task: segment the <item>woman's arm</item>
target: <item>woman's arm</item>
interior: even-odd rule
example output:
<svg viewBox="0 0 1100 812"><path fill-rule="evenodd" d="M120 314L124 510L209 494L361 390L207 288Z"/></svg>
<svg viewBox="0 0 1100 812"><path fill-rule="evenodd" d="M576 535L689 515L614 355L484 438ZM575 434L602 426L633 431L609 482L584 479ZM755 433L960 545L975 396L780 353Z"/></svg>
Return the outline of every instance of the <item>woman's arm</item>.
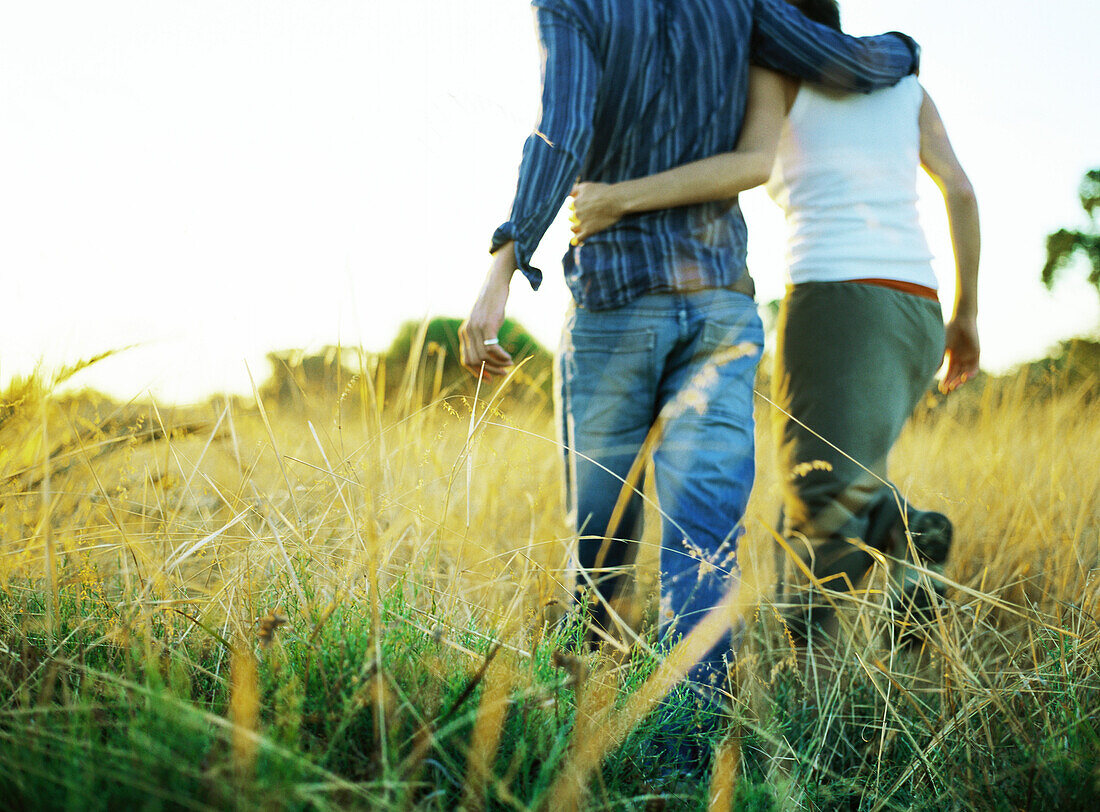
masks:
<svg viewBox="0 0 1100 812"><path fill-rule="evenodd" d="M952 148L941 118L930 97L925 93L919 117L921 139L920 156L922 165L940 189L946 205L956 267L956 291L952 316L946 328L946 357L948 368L940 390L951 391L978 373L980 350L976 321L978 308L977 283L980 252L980 231L978 209L974 191Z"/></svg>
<svg viewBox="0 0 1100 812"><path fill-rule="evenodd" d="M765 182L770 174L778 141L787 111L786 83L793 81L767 70L755 67L750 70L750 87L745 122L735 151L717 155L649 176L613 184L579 183L572 191L574 215L572 227L575 245L609 227L626 215L736 197L741 192Z"/></svg>

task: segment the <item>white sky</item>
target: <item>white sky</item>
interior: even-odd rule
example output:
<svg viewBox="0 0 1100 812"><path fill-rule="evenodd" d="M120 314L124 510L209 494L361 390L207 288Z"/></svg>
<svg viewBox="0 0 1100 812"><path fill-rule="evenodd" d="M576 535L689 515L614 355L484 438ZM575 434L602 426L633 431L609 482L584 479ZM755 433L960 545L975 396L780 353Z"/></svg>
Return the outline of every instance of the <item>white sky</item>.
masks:
<svg viewBox="0 0 1100 812"><path fill-rule="evenodd" d="M5 295L0 327L0 384L42 362L47 369L112 348L137 346L84 372L77 381L126 398L147 393L182 402L219 390L248 391L247 361L258 381L267 375L267 350L338 343L382 350L404 319L466 313L486 268L488 236L508 214L520 151L537 111L538 59L530 12L524 0L102 0L98 2L0 0L0 274ZM1100 321L1098 298L1083 282L1068 282L1049 296L1037 281L1047 231L1084 222L1075 191L1084 171L1100 164L1100 78L1094 41L1100 18L1096 0L843 0L845 27L854 34L902 29L923 43L923 82L936 101L979 195L984 227L981 316L985 365L995 371L1040 354L1057 339L1091 331ZM516 278L509 312L553 346L567 299L559 264L569 233L560 218L535 258L548 279L537 295ZM744 196L752 243L750 261L762 302L781 293L782 229L778 213L759 192ZM923 212L942 281L952 277L942 207L929 183Z"/></svg>

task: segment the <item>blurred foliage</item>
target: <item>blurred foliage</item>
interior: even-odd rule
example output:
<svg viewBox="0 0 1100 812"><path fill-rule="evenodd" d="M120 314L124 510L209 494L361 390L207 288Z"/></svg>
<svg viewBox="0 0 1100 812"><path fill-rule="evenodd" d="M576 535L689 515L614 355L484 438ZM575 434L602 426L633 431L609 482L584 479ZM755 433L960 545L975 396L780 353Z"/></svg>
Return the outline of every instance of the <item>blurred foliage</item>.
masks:
<svg viewBox="0 0 1100 812"><path fill-rule="evenodd" d="M477 388L477 380L461 367L458 332L461 319L439 317L423 321L408 321L401 325L389 348L381 354L368 354L357 348L326 346L312 353L301 350L286 350L269 353L268 359L272 366L271 376L258 388L260 396L283 407L302 408L309 404L340 398L354 405L363 395L362 382L369 382L377 396L389 403L397 399L407 404L424 404L442 397L457 395L472 396ZM525 328L508 318L499 332L500 344L511 354L517 365L505 398L550 403L553 357ZM482 394L492 391L483 385Z"/></svg>
<svg viewBox="0 0 1100 812"><path fill-rule="evenodd" d="M1028 382L1036 389L1085 390L1092 399L1100 392L1100 341L1083 338L1074 338L1060 343L1054 352L1044 359L1023 365L1019 370L1028 377Z"/></svg>
<svg viewBox="0 0 1100 812"><path fill-rule="evenodd" d="M1070 396L1079 403L1081 409L1086 409L1100 400L1100 340L1079 337L1060 342L1046 357L1022 364L1002 375L994 376L982 371L964 386L949 395L944 395L934 389L930 391L919 413L926 415L944 413L954 420L968 422L979 420L995 405L1022 399L1034 404Z"/></svg>
<svg viewBox="0 0 1100 812"><path fill-rule="evenodd" d="M442 393L458 391L473 391L477 381L461 367L458 331L462 319L447 317L438 317L425 321L408 321L403 324L385 354L388 381L396 375L409 377L416 367L422 370L432 379L433 387ZM515 377L521 389L532 388L549 397L551 392L553 356L521 324L506 318L498 334L501 346L509 353L520 368Z"/></svg>
<svg viewBox="0 0 1100 812"><path fill-rule="evenodd" d="M303 407L309 399L328 400L336 396L342 387L356 376L349 351L342 347L326 346L311 354L299 349L268 352L267 358L271 366L271 375L259 386L259 394L265 402L273 401L282 407Z"/></svg>
<svg viewBox="0 0 1100 812"><path fill-rule="evenodd" d="M1060 229L1047 237L1047 260L1041 272L1041 280L1049 290L1061 273L1079 254L1084 256L1089 264L1087 279L1100 295L1100 228L1097 223L1097 214L1100 210L1100 168L1088 171L1079 186L1079 196L1081 204L1090 221L1087 230Z"/></svg>

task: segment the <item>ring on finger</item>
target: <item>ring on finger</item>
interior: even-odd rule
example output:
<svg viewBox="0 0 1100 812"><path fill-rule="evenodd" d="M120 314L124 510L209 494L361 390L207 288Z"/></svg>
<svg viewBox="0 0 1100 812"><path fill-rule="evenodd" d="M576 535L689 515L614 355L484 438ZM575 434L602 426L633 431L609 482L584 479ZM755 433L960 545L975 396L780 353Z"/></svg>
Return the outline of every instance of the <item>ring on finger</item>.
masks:
<svg viewBox="0 0 1100 812"><path fill-rule="evenodd" d="M500 344L499 339L494 337L492 338L486 339L482 342L484 346L491 346Z"/></svg>

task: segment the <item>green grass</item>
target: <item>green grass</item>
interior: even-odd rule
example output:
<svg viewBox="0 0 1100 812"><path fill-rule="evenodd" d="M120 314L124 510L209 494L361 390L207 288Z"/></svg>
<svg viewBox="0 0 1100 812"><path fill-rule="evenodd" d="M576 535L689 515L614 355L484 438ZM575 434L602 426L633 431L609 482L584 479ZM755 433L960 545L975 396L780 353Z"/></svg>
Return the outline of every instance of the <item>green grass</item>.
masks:
<svg viewBox="0 0 1100 812"><path fill-rule="evenodd" d="M42 594L26 585L8 587L0 605L5 620L0 676L6 698L0 710L0 794L25 809L212 808L452 808L462 800L471 731L485 680L479 666L488 658L509 658L523 681L512 693L494 769L508 778L510 804L533 805L544 799L568 751L574 712L572 677L554 663L554 653L577 639L575 628L545 638L529 653L496 648L490 634L477 630L443 636L423 623L396 585L383 602L376 630L366 603L349 602L322 619L303 617L290 605L291 622L277 631L270 647L254 639L235 643L257 656L259 727L255 763L246 773L234 759L230 724L231 658L226 643L171 610L122 629L87 612L87 604L102 597L120 604L120 595L88 595L88 589L62 588L55 642L44 632ZM605 795L614 804L648 792L630 755L647 749L644 732L608 763ZM627 686L652 669L652 661L623 673ZM431 743L418 758L416 745L428 737Z"/></svg>
<svg viewBox="0 0 1100 812"><path fill-rule="evenodd" d="M453 809L470 800L468 754L479 705L498 663L512 675L498 746L482 799L487 808L554 808L551 791L571 748L577 684L560 654L576 645L577 628L528 635L529 649L498 647L487 629L440 632L407 600L408 586L397 582L387 592L374 620L365 596L314 618L286 604L287 623L267 646L253 635L233 641L169 609L123 625L87 611L104 600L125 606L120 593L103 595L78 584L62 588L55 634L46 633L41 593L28 584L9 585L0 603L4 625L0 671L4 699L0 709L0 793L14 809L139 809L274 808ZM1054 629L1033 640L1036 659L1030 670L988 676L985 696L968 709L942 688L920 689L944 665L916 651L890 673L911 675L910 686L890 686L883 672L842 664L834 676L844 688L837 697L815 691L785 650L778 630L759 625L742 658L741 703L736 726L742 770L736 809L778 809L781 797L809 809L1086 809L1100 804L1096 770L1100 760L1100 686L1095 635L1087 651ZM688 693L680 690L615 748L591 780L588 804L592 809L705 808L709 778L662 775L658 727L689 730L698 724ZM227 643L257 662L255 754L250 761L235 755L230 709L234 661ZM653 672L654 658L638 654L621 666L585 654L590 680L614 681L620 703ZM273 585L267 598L289 597Z"/></svg>
<svg viewBox="0 0 1100 812"><path fill-rule="evenodd" d="M1053 389L1038 399L1024 377L921 412L898 443L893 478L919 504L951 514L958 532L947 570L948 601L921 646L909 650L893 644L877 569L849 613L835 663L807 660L792 648L768 603L779 473L762 462L740 552L750 629L738 659L734 724L702 735L720 746L716 775L685 776L665 750L708 722L682 687L635 725L622 722L662 674L649 633L625 654L580 654L577 624L551 625L572 584L568 563L573 536L563 519L560 460L549 415L482 391L480 401L456 395L410 411L383 403L386 386L367 368L358 400L302 396L299 410L225 402L175 412L81 396L59 398L31 380L0 394L0 806L16 809L562 809L581 780L578 809L696 809L725 791L737 810L1068 810L1100 808L1100 471L1094 463L1099 424L1090 388ZM641 544L639 592L651 591L656 547L650 537ZM640 600L627 617L645 630L655 610ZM759 460L771 460L765 413L761 415Z"/></svg>

